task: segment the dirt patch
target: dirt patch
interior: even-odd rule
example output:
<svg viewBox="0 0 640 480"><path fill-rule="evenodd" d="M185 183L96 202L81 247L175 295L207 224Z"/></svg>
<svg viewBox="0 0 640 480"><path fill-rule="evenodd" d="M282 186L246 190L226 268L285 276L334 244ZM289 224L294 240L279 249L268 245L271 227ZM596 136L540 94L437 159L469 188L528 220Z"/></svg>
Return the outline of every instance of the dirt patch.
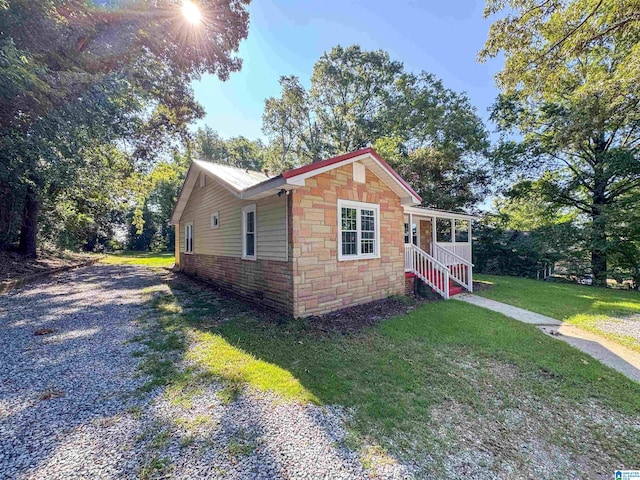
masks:
<svg viewBox="0 0 640 480"><path fill-rule="evenodd" d="M356 333L364 329L375 325L380 322L397 316L406 314L423 304L434 300L421 297L392 297L357 306L347 308L324 315L310 317L307 320L311 328L320 332L346 334Z"/></svg>
<svg viewBox="0 0 640 480"><path fill-rule="evenodd" d="M483 291L488 290L494 287L496 285L495 284L488 282L477 281L473 281L473 289L474 293Z"/></svg>
<svg viewBox="0 0 640 480"><path fill-rule="evenodd" d="M0 282L16 280L36 274L52 271L62 267L69 266L88 261L95 258L95 254L67 252L40 251L35 259L25 257L14 252L0 252Z"/></svg>
<svg viewBox="0 0 640 480"><path fill-rule="evenodd" d="M441 300L439 296L398 297L393 297L347 308L323 315L309 317L305 319L308 328L321 334L339 334L346 335L360 332L362 330L399 315L404 315L414 310L422 304ZM222 302L232 303L236 310L249 311L262 321L281 324L291 320L292 318L261 305L247 300L231 291L219 287L205 280L187 275L181 272L169 271L162 280L174 285L179 282L182 286L187 286L215 291Z"/></svg>

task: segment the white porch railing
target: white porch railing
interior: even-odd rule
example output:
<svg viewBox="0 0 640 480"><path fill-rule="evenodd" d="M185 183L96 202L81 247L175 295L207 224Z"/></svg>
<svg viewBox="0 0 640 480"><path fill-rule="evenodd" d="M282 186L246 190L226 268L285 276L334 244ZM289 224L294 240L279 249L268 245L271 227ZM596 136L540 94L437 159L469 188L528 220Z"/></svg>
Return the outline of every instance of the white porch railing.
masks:
<svg viewBox="0 0 640 480"><path fill-rule="evenodd" d="M434 237L433 242L440 247L464 259L469 262L472 262L472 247L471 242L458 242L454 243L450 242L437 242Z"/></svg>
<svg viewBox="0 0 640 480"><path fill-rule="evenodd" d="M469 292L473 292L473 264L464 258L442 247L436 243L433 243L431 247L433 258L442 264L446 265L450 273L450 278L463 287Z"/></svg>
<svg viewBox="0 0 640 480"><path fill-rule="evenodd" d="M425 252L414 244L405 244L405 271L413 273L435 291L447 299L449 298L449 283L450 271L448 267Z"/></svg>

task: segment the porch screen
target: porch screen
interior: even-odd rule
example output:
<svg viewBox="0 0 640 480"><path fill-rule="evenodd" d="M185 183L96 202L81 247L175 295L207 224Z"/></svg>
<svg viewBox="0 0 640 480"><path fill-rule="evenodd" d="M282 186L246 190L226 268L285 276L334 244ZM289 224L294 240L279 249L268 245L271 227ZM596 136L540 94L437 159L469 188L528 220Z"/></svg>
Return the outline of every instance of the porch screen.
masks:
<svg viewBox="0 0 640 480"><path fill-rule="evenodd" d="M452 224L451 219L441 218L436 218L436 241L444 243L452 242Z"/></svg>
<svg viewBox="0 0 640 480"><path fill-rule="evenodd" d="M464 243L469 242L469 222L466 220L461 220L457 219L455 222L455 243Z"/></svg>

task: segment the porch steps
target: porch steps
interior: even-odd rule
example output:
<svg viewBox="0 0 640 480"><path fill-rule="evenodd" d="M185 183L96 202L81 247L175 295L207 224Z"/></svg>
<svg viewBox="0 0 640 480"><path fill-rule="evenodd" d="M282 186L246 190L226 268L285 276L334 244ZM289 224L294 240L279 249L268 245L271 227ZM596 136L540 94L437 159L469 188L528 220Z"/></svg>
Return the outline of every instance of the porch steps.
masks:
<svg viewBox="0 0 640 480"><path fill-rule="evenodd" d="M463 293L464 289L453 280L449 278L449 296L453 296L458 294ZM430 271L425 275L429 280L439 286L442 282L442 277L438 278L438 271L434 269Z"/></svg>

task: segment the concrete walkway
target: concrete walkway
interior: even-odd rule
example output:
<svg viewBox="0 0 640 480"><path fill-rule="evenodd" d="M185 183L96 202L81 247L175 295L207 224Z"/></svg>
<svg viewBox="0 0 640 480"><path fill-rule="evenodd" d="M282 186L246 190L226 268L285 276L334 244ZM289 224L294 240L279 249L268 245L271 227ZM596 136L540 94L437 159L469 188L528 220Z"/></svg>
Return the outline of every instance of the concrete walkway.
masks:
<svg viewBox="0 0 640 480"><path fill-rule="evenodd" d="M559 320L493 300L471 294L461 294L453 298L500 313L508 317L536 326L545 333L567 343L607 365L635 381L640 382L640 353L600 336Z"/></svg>

